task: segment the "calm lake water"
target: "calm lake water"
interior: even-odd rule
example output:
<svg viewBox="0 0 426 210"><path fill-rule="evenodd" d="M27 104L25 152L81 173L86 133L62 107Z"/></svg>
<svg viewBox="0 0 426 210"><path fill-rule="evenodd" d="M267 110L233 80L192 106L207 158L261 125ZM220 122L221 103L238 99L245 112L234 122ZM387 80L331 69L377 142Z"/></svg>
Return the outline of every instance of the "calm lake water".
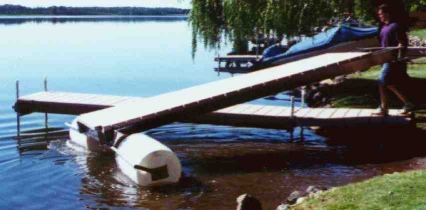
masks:
<svg viewBox="0 0 426 210"><path fill-rule="evenodd" d="M226 46L218 52L199 49L193 61L191 57L191 29L184 17L165 18L109 17L55 17L8 17L0 19L0 68L0 187L0 209L154 209L235 209L237 196L244 193L250 193L259 198L266 209L275 209L292 191L305 189L311 185L330 187L337 186L383 174L425 167L426 162L422 157L426 156L423 133L397 129L388 135L390 130L368 130L352 132L361 135L352 135L349 129L342 129L332 134L343 134L326 139L307 129L301 134L300 129L296 129L293 136L287 131L186 124L174 124L147 131L149 135L169 146L179 157L183 166L183 177L179 184L164 187L146 188L135 186L118 170L113 154L100 154L74 150L65 145L69 137L63 123L73 121L73 116L49 115L49 129L45 130L44 115L34 114L23 117L21 122L22 136L19 141L16 136L16 115L12 108L15 98L15 81L19 79L21 96L43 90L43 78L48 77L49 90L88 93L147 97L192 86L230 77L227 73L218 75L213 69L216 65L213 60L217 53L224 55L231 49ZM277 101L259 100L251 103L288 106L288 96L281 94Z"/></svg>

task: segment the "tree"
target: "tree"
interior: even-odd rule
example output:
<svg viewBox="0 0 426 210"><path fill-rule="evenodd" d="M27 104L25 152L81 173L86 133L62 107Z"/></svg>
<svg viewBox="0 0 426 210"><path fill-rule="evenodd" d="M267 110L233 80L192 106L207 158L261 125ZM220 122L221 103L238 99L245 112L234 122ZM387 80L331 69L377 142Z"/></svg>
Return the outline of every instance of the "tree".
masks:
<svg viewBox="0 0 426 210"><path fill-rule="evenodd" d="M404 7L407 11L422 10L426 9L426 0L320 0L191 0L192 8L190 15L189 22L193 29L193 55L195 54L198 38L204 42L204 47L211 49L216 49L220 48L221 44L230 41L239 46L245 44L248 40L256 38L260 33L268 37L274 36L280 38L284 37L288 38L311 33L313 27L324 25L326 21L337 14L341 14L345 12L355 13L356 16L366 21L376 20L377 6L384 3L389 3L402 11Z"/></svg>

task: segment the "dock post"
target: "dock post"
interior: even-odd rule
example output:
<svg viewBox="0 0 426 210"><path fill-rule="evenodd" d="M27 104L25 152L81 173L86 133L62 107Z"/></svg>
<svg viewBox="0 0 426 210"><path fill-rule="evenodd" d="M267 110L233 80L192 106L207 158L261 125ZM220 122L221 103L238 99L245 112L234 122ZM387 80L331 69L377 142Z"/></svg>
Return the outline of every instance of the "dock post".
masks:
<svg viewBox="0 0 426 210"><path fill-rule="evenodd" d="M221 66L220 54L218 52L217 56L218 66L218 76L220 76Z"/></svg>
<svg viewBox="0 0 426 210"><path fill-rule="evenodd" d="M291 96L291 117L293 121L295 116L294 114L295 110L294 105L295 103L294 96ZM290 134L290 137L291 141L294 141L294 127L293 127L289 130Z"/></svg>
<svg viewBox="0 0 426 210"><path fill-rule="evenodd" d="M48 113L45 113L45 124L46 134L47 136L48 128ZM48 90L47 81L47 77L45 77L44 80L44 91L47 92Z"/></svg>
<svg viewBox="0 0 426 210"><path fill-rule="evenodd" d="M17 132L18 142L19 144L20 130L20 115L21 114L17 113ZM18 100L20 96L19 95L19 80L17 80L16 83L16 100Z"/></svg>

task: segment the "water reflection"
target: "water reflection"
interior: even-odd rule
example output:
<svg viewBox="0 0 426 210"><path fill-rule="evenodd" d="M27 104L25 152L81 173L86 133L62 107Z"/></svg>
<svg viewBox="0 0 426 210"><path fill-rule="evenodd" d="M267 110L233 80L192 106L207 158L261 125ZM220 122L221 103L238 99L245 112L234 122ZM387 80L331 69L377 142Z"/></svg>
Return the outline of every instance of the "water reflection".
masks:
<svg viewBox="0 0 426 210"><path fill-rule="evenodd" d="M7 16L3 17L0 17L0 25L16 25L28 23L36 23L38 24L43 23L62 24L67 23L90 22L94 23L105 22L121 22L126 23L151 22L174 22L185 21L189 18L186 16Z"/></svg>

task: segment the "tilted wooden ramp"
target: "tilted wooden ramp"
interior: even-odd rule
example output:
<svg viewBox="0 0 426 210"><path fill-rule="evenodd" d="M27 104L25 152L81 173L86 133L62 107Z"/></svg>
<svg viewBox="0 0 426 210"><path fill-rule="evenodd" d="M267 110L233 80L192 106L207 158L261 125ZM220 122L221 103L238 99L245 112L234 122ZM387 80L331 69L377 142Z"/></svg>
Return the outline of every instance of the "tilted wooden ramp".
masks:
<svg viewBox="0 0 426 210"><path fill-rule="evenodd" d="M390 61L395 59L392 50L381 50L373 53L358 52L342 53L329 53L266 69L237 77L222 80L173 92L149 98L142 101L123 102L116 106L82 115L77 118L80 132L97 139L102 143L112 143L116 131L128 134L145 130L207 113L234 105L249 101L322 80L351 73Z"/></svg>

